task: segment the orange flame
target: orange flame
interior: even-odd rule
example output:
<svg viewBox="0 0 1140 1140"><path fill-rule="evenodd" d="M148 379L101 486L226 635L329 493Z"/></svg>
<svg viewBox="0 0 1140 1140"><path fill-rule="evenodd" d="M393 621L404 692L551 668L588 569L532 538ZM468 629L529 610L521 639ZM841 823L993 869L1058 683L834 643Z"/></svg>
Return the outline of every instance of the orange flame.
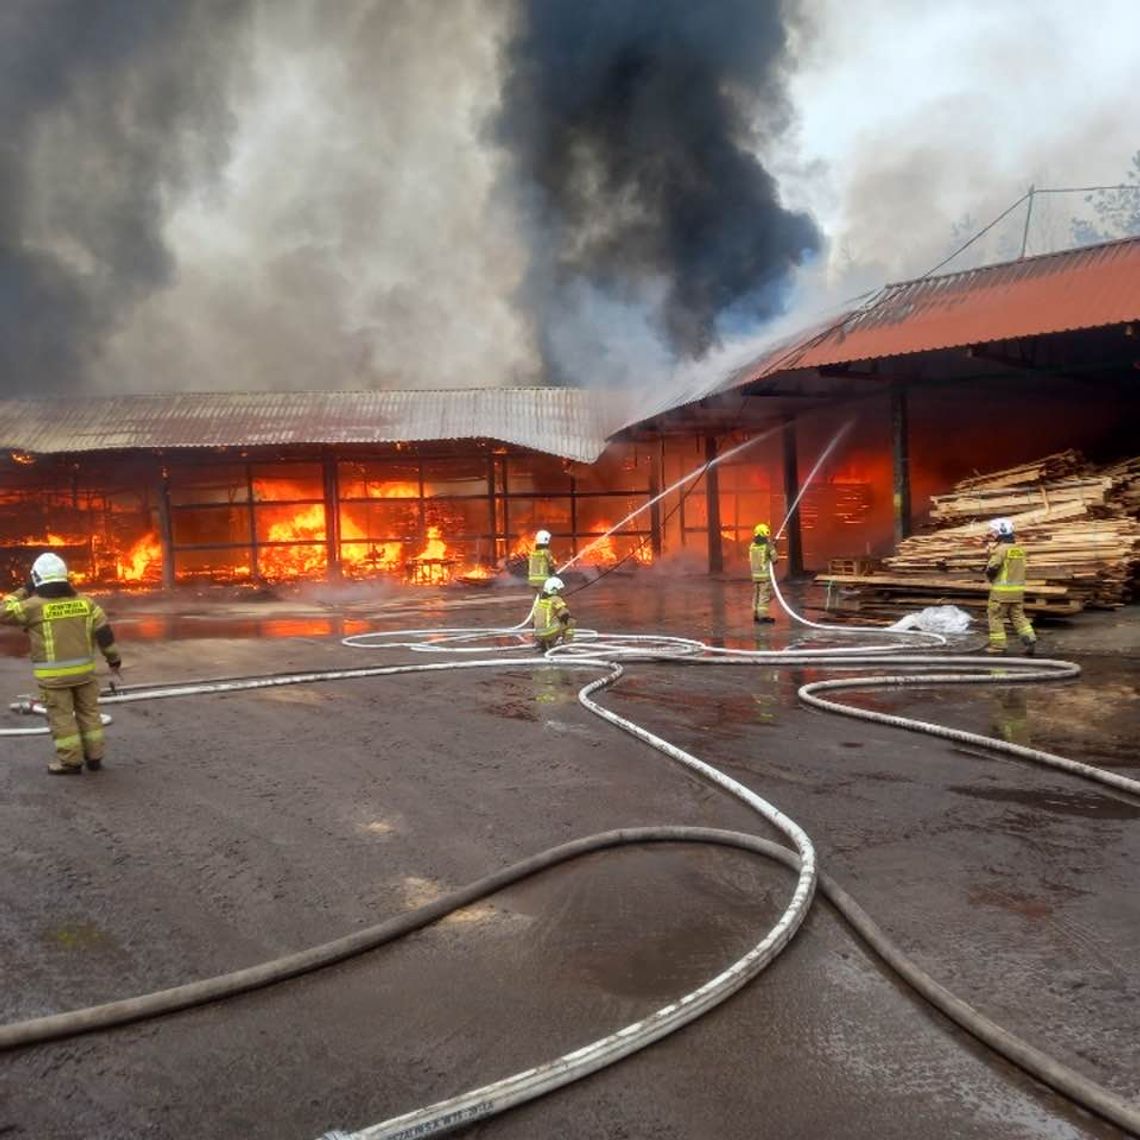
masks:
<svg viewBox="0 0 1140 1140"><path fill-rule="evenodd" d="M367 483L365 493L368 498L418 498L420 493L418 484L405 481L396 481L379 484Z"/></svg>
<svg viewBox="0 0 1140 1140"><path fill-rule="evenodd" d="M118 560L117 570L119 578L125 581L136 582L157 578L161 574L162 558L162 548L156 533L149 532L133 544L127 554Z"/></svg>
<svg viewBox="0 0 1140 1140"><path fill-rule="evenodd" d="M326 550L322 544L326 534L324 504L316 503L300 509L291 517L271 524L268 531L268 542L311 542L316 545L266 548L259 551L259 569L265 577L273 579L319 575L324 573L326 566Z"/></svg>
<svg viewBox="0 0 1140 1140"><path fill-rule="evenodd" d="M448 553L446 544L441 536L441 529L437 526L429 526L427 533L427 540L424 550L413 557L412 561L425 560L441 560L446 558Z"/></svg>

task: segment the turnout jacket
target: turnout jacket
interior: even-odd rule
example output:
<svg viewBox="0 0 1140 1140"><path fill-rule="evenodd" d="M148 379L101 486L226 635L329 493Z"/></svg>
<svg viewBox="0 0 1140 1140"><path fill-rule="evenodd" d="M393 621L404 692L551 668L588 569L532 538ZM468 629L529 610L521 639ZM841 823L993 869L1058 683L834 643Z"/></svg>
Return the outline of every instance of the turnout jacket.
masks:
<svg viewBox="0 0 1140 1140"><path fill-rule="evenodd" d="M777 561L776 549L768 539L753 541L749 547L749 555L752 581L756 582L769 579L769 567Z"/></svg>
<svg viewBox="0 0 1140 1140"><path fill-rule="evenodd" d="M533 618L534 632L537 637L547 637L559 632L563 624L568 623L572 618L566 603L558 594L538 598L534 605Z"/></svg>
<svg viewBox="0 0 1140 1140"><path fill-rule="evenodd" d="M985 573L991 584L989 597L991 601L1010 603L1023 601L1027 563L1025 550L1013 540L999 540L990 553Z"/></svg>
<svg viewBox="0 0 1140 1140"><path fill-rule="evenodd" d="M121 663L111 627L102 608L90 598L76 593L68 583L51 583L32 593L25 587L5 596L0 603L0 624L16 625L26 631L30 640L30 652L35 678L43 688L67 688L82 684L94 676L96 646L112 667Z"/></svg>
<svg viewBox="0 0 1140 1140"><path fill-rule="evenodd" d="M544 585L547 579L555 574L555 562L549 547L536 547L528 559L528 584L540 588Z"/></svg>

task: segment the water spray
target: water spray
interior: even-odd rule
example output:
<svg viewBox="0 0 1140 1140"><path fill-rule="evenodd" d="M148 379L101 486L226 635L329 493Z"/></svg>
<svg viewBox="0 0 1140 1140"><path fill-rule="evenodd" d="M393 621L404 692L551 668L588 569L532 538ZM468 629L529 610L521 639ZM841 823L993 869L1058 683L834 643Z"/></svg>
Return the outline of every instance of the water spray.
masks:
<svg viewBox="0 0 1140 1140"><path fill-rule="evenodd" d="M636 508L574 555L557 570L560 575L596 546L603 542L631 520L686 483L698 479L721 462L734 456L782 430L782 427L773 427L733 447L689 472L649 500Z"/></svg>
<svg viewBox="0 0 1140 1140"><path fill-rule="evenodd" d="M837 432L816 461L784 517L775 537L777 541L782 535L805 493L821 468L841 440L853 426L854 420L848 420Z"/></svg>

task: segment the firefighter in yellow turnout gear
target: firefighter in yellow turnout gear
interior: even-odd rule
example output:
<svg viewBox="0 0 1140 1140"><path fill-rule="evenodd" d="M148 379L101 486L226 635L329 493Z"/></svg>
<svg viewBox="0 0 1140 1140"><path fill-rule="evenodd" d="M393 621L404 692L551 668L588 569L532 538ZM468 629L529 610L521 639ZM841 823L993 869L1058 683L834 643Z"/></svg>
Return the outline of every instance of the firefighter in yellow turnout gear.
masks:
<svg viewBox="0 0 1140 1140"><path fill-rule="evenodd" d="M533 611L533 628L536 645L542 652L562 641L568 642L573 640L575 625L573 618L565 602L559 595L564 586L562 579L552 575L544 582L541 595L535 600Z"/></svg>
<svg viewBox="0 0 1140 1140"><path fill-rule="evenodd" d="M553 555L549 548L552 536L548 530L539 530L535 537L535 548L528 557L528 584L537 589L541 589L549 578L555 575L556 567Z"/></svg>
<svg viewBox="0 0 1140 1140"><path fill-rule="evenodd" d="M54 774L82 773L84 760L91 771L101 767L105 750L104 733L98 706L99 684L95 676L96 646L117 676L121 664L112 629L102 609L92 600L76 592L69 582L66 564L56 555L48 552L35 559L28 585L4 597L0 605L0 623L19 626L29 634L32 665L56 750L56 759L47 770Z"/></svg>
<svg viewBox="0 0 1140 1140"><path fill-rule="evenodd" d="M1009 519L999 518L990 523L991 544L985 574L991 584L987 608L989 639L988 652L998 654L1005 653L1007 639L1004 621L1008 618L1014 630L1020 636L1026 656L1033 656L1036 648L1036 635L1024 609L1024 590L1026 579L1027 563L1025 550L1016 543L1013 525Z"/></svg>
<svg viewBox="0 0 1140 1140"><path fill-rule="evenodd" d="M755 623L774 623L775 619L768 614L772 593L770 570L777 560L778 556L775 547L770 538L770 527L765 523L759 523L754 527L754 537L749 549L751 576L754 584L753 597L753 619Z"/></svg>

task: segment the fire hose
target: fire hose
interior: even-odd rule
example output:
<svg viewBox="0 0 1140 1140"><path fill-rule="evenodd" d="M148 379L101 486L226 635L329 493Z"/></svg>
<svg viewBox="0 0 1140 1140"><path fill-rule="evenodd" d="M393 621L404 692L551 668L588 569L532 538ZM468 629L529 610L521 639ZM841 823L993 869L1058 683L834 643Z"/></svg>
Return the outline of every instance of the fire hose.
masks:
<svg viewBox="0 0 1140 1140"><path fill-rule="evenodd" d="M1140 1109L993 1024L913 966L836 884L818 872L811 840L793 820L731 777L593 701L590 695L620 679L624 661L703 665L811 665L858 669L880 667L887 652L904 673L815 682L799 687L799 697L816 707L961 741L1056 768L1140 797L1140 782L1053 754L930 723L855 708L815 695L827 689L970 683L1006 684L1068 679L1080 674L1077 664L1049 659L1005 658L1000 665L972 657L903 655L903 645L768 651L716 649L693 639L580 632L580 639L536 657L491 656L476 660L338 669L185 682L171 685L121 687L105 704L274 687L281 685L460 669L550 666L551 662L604 673L581 688L578 701L588 710L695 771L748 804L794 843L794 851L749 835L674 827L612 832L544 852L425 907L338 940L247 969L143 996L0 1027L0 1048L10 1048L133 1021L227 997L339 961L418 928L526 876L588 851L635 842L698 842L727 844L780 860L797 872L794 893L776 923L745 955L703 985L643 1019L564 1056L479 1089L351 1133L329 1132L326 1139L395 1140L402 1137L439 1135L549 1092L649 1045L727 999L768 965L790 940L805 917L817 884L871 947L914 988L963 1027L1046 1084L1125 1129L1140 1135ZM346 646L375 648L405 647L420 652L510 652L518 649L518 626L507 629L402 630L344 638ZM777 598L794 620L829 633L884 633L882 629L823 627L802 619L787 604L776 586ZM514 636L517 644L471 645L490 637L499 642Z"/></svg>

